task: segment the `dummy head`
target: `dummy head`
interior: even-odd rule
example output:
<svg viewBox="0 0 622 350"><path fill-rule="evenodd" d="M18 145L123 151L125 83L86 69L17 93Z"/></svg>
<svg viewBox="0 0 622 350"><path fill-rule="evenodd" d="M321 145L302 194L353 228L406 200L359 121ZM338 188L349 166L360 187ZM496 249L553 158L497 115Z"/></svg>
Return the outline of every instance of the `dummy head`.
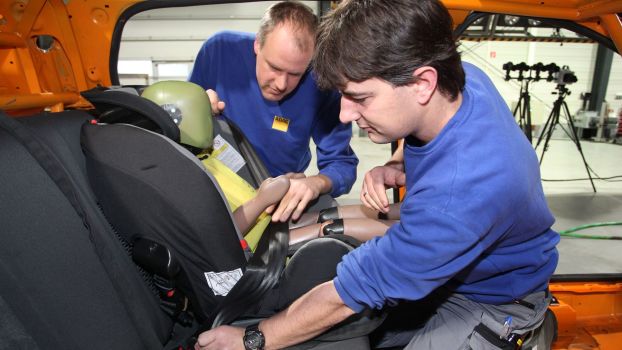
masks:
<svg viewBox="0 0 622 350"><path fill-rule="evenodd" d="M142 96L154 102L167 111L180 130L180 142L200 149L205 149L211 147L213 143L213 127L211 105L208 97L204 89L194 83L181 81L160 81L148 87L143 91Z"/></svg>

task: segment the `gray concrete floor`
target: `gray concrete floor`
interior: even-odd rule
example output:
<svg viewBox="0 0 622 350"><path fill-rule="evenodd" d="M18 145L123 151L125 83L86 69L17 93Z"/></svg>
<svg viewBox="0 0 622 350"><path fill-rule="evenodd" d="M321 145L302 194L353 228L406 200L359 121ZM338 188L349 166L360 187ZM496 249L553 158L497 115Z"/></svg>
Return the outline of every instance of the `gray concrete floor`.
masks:
<svg viewBox="0 0 622 350"><path fill-rule="evenodd" d="M587 178L587 172L575 144L567 139L559 138L551 141L545 154L541 169L544 190L550 207L556 218L553 228L560 231L581 225L622 220L622 177L608 181L594 180L597 192L593 192L590 182L586 180L560 182L547 180ZM556 274L607 273L622 273L622 240L599 240L562 237L559 245L560 259ZM390 146L373 144L366 136L358 136L358 129L355 125L353 139L351 145L360 160L358 168L358 178L350 193L336 199L341 204L350 204L359 203L361 180L366 171L377 165L384 164L390 155ZM582 140L581 145L587 162L597 175L603 178L622 175L622 145L618 144L590 142ZM575 233L595 235L622 236L622 226L604 226L579 231ZM314 159L308 173L317 173ZM541 144L536 153L540 156L542 149Z"/></svg>

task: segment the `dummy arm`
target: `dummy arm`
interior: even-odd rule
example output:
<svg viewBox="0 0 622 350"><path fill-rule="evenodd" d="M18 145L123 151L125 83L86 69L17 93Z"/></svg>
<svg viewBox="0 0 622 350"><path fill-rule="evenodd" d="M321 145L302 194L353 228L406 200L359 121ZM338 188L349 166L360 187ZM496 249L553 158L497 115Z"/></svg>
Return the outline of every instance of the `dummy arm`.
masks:
<svg viewBox="0 0 622 350"><path fill-rule="evenodd" d="M233 213L233 217L236 225L242 234L245 234L254 223L261 213L265 211L269 206L279 202L288 190L290 185L290 179L282 175L275 178L269 178L263 181L255 197L238 207Z"/></svg>
<svg viewBox="0 0 622 350"><path fill-rule="evenodd" d="M377 220L399 220L401 203L396 203L394 204L390 204L388 213L382 213L378 211L367 207L363 205L348 205L328 208L324 209L319 212L304 213L299 220L290 222L290 229L297 228L336 219L361 219L365 218Z"/></svg>
<svg viewBox="0 0 622 350"><path fill-rule="evenodd" d="M365 218L346 218L327 221L323 223L318 223L292 229L290 227L290 239L289 244L291 245L314 238L335 234L344 234L353 237L362 242L366 241L374 237L384 235L387 229L392 225L399 221L395 220L384 220Z"/></svg>
<svg viewBox="0 0 622 350"><path fill-rule="evenodd" d="M389 204L389 212L385 214L386 213L381 213L376 210L367 207L363 205L350 205L338 207L338 212L339 218L346 219L368 218L370 219L393 220L399 220L400 214L401 203Z"/></svg>

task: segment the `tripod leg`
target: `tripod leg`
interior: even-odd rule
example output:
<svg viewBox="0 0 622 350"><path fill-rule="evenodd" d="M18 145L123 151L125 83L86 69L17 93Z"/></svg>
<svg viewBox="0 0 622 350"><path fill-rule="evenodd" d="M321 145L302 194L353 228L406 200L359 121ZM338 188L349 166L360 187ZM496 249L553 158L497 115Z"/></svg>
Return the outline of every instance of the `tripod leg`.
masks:
<svg viewBox="0 0 622 350"><path fill-rule="evenodd" d="M519 117L518 118L517 122L519 126L523 131L523 125L524 121L523 114L523 107L522 109L523 103L523 89L521 86L521 90L517 104L514 109L513 114L515 117Z"/></svg>
<svg viewBox="0 0 622 350"><path fill-rule="evenodd" d="M542 138L545 134L545 141L540 159L540 165L542 165L544 155L548 147L549 142L552 135L555 129L555 127L559 120L560 105L556 101L552 110L546 122L543 130L536 146L539 145Z"/></svg>
<svg viewBox="0 0 622 350"><path fill-rule="evenodd" d="M537 142L535 148L534 146L534 150L538 150L537 149L544 137L545 138L546 138L547 130L549 130L550 126L550 124L553 124L552 120L554 116L554 110L556 109L555 104L553 108L553 109L549 115L541 131ZM548 144L548 139L547 142Z"/></svg>
<svg viewBox="0 0 622 350"><path fill-rule="evenodd" d="M552 129L552 124L554 124L553 119L555 116L555 109L557 108L555 104L553 104L553 108L549 114L548 118L546 118L546 123L545 121L543 128L542 126L542 131L540 131L540 136L538 136L538 142L536 142L536 147L534 147L534 150L537 150L539 145L542 141L542 139L545 139L549 129ZM542 164L542 161L540 161L540 164ZM559 115L559 112L556 114ZM544 155L544 152L541 153ZM548 143L548 139L547 142L545 143Z"/></svg>
<svg viewBox="0 0 622 350"><path fill-rule="evenodd" d="M523 129L530 143L532 143L532 124L531 115L530 102L530 98L529 94L526 90L525 93L525 98L524 111L526 115L525 124L525 129Z"/></svg>
<svg viewBox="0 0 622 350"><path fill-rule="evenodd" d="M567 105L565 101L563 101L563 105L571 132L572 134L571 139L575 144L580 154L594 192L595 193L597 192L595 187L591 173L583 152L580 141L576 132L576 130Z"/></svg>

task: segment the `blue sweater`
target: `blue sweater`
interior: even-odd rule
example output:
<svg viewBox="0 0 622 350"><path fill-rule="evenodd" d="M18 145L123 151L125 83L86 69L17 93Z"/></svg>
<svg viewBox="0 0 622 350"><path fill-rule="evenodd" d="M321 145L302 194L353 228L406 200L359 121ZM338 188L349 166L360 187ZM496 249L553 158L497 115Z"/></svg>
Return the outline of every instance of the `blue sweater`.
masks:
<svg viewBox="0 0 622 350"><path fill-rule="evenodd" d="M253 48L255 36L251 34L226 31L218 33L205 42L198 54L189 80L207 89L214 89L226 106L223 114L241 128L264 162L273 177L289 172L304 172L311 160L310 141L312 137L317 147L317 165L320 173L331 179L333 197L349 192L356 178L356 169L358 159L348 144L352 136L351 124L344 125L339 122L340 96L336 91L319 91L311 73L307 72L302 78L298 87L281 101L277 102L265 100L262 95L256 77L256 58ZM290 120L287 132L272 129L273 121L275 116L283 117Z"/></svg>
<svg viewBox="0 0 622 350"><path fill-rule="evenodd" d="M338 266L335 286L341 298L352 309L359 311L365 307L380 308L388 301L421 299L440 286L444 286L477 302L502 304L546 288L559 259L556 247L560 236L550 228L554 221L546 203L541 184L538 161L534 150L516 124L507 106L487 76L474 66L465 63L466 83L462 105L438 136L426 145L418 146L415 140L406 139L404 151L407 193L401 208L401 221L391 227L383 237L369 241L346 256Z"/></svg>

